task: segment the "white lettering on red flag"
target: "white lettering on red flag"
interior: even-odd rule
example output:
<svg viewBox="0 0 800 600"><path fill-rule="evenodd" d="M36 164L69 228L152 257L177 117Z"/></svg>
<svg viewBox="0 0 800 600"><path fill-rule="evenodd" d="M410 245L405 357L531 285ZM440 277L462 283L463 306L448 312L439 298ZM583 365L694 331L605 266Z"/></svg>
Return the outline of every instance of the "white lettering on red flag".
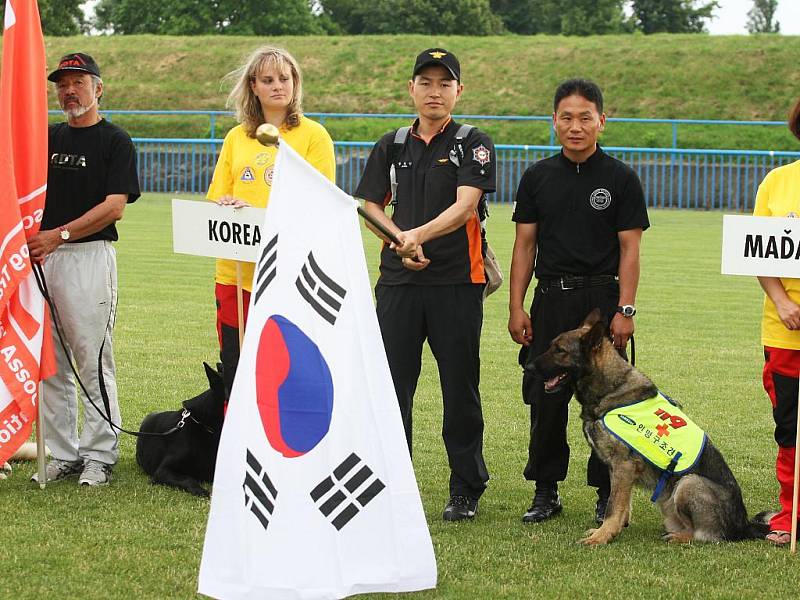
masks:
<svg viewBox="0 0 800 600"><path fill-rule="evenodd" d="M199 592L217 598L338 598L369 592L406 592L436 587L435 557L411 463L375 311L354 200L321 176L286 143L279 148L270 202L266 210L245 338L221 439L199 579Z"/></svg>
<svg viewBox="0 0 800 600"><path fill-rule="evenodd" d="M26 239L38 232L43 212L47 178L47 117L46 62L38 8L35 0L6 0L4 25L2 71L0 75L0 222L0 463L4 462L27 439L36 414L39 380L53 372L48 316L44 300L36 285Z"/></svg>

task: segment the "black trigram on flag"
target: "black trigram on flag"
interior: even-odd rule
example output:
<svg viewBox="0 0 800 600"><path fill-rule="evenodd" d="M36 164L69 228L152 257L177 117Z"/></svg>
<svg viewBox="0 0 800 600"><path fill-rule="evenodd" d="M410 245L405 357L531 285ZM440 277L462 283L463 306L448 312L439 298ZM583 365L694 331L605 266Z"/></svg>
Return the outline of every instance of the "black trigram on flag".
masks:
<svg viewBox="0 0 800 600"><path fill-rule="evenodd" d="M340 530L355 516L377 495L386 487L383 483L372 471L354 452L339 465L335 468L331 476L327 477L312 490L310 495L315 504L323 515L328 518L336 529Z"/></svg>
<svg viewBox="0 0 800 600"><path fill-rule="evenodd" d="M252 453L247 449L246 454L246 468L243 486L245 507L248 508L266 530L273 512L278 493L265 471Z"/></svg>
<svg viewBox="0 0 800 600"><path fill-rule="evenodd" d="M309 253L308 257L302 268L301 272L296 281L296 286L299 292L303 297L320 316L333 325L338 317L346 291L321 270L312 253Z"/></svg>
<svg viewBox="0 0 800 600"><path fill-rule="evenodd" d="M257 272L255 280L255 286L256 290L255 303L257 303L262 294L274 278L277 272L277 248L278 234L276 234L264 247L261 253L259 264L257 266Z"/></svg>

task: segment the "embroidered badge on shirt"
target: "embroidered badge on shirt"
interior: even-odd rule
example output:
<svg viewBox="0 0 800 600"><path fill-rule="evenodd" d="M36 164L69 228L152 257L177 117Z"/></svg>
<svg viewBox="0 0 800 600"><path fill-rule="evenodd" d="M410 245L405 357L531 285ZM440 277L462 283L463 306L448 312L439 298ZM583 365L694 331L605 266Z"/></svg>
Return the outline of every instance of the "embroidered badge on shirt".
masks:
<svg viewBox="0 0 800 600"><path fill-rule="evenodd" d="M264 181L266 185L271 186L272 184L273 179L274 167L271 166L265 170L264 173Z"/></svg>
<svg viewBox="0 0 800 600"><path fill-rule="evenodd" d="M258 166L265 166L269 162L270 158L269 153L263 152L256 155L255 160L255 164Z"/></svg>
<svg viewBox="0 0 800 600"><path fill-rule="evenodd" d="M482 166L490 162L491 154L489 150L483 144L473 149L473 159L477 162Z"/></svg>
<svg viewBox="0 0 800 600"><path fill-rule="evenodd" d="M240 178L241 181L247 183L251 183L255 181L255 177L251 168L248 166L243 169Z"/></svg>
<svg viewBox="0 0 800 600"><path fill-rule="evenodd" d="M598 188L591 193L589 200L591 207L597 210L604 210L610 206L611 202L611 193L607 190L603 188Z"/></svg>

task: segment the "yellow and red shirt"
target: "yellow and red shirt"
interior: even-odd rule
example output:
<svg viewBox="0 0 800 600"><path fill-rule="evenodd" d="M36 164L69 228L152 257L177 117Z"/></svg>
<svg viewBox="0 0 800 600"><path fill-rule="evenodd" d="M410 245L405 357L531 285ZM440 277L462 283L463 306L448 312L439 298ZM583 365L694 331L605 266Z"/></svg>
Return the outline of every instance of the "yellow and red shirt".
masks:
<svg viewBox="0 0 800 600"><path fill-rule="evenodd" d="M264 146L255 139L248 137L241 124L230 130L224 140L207 195L208 200L216 200L225 195L236 197L255 207L262 208L267 206L271 189L277 148ZM321 124L302 116L299 126L289 129L284 125L279 130L282 141L288 144L329 180L335 182L335 161L333 140ZM225 259L216 259L215 282L225 285L236 285L236 261ZM243 289L250 291L252 286L254 263L242 263Z"/></svg>
<svg viewBox="0 0 800 600"><path fill-rule="evenodd" d="M759 186L753 216L800 217L800 160L770 171ZM779 318L776 307L769 297L765 294L761 331L762 345L778 348L800 350L800 331L787 329ZM793 302L800 304L800 278L781 278L781 282L788 295Z"/></svg>

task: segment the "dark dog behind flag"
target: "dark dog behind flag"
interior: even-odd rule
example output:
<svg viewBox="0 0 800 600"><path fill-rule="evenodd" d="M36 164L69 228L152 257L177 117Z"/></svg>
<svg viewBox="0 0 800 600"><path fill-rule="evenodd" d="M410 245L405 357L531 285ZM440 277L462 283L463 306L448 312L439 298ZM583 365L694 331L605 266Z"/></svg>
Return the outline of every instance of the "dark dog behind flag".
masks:
<svg viewBox="0 0 800 600"><path fill-rule="evenodd" d="M224 416L225 394L222 374L204 363L210 388L192 399L184 401L182 410L153 413L146 416L140 427L140 432L163 433L175 429L166 436L141 436L137 438L136 458L139 465L151 478L152 482L178 488L198 496L208 496L209 492L200 483L212 483Z"/></svg>
<svg viewBox="0 0 800 600"><path fill-rule="evenodd" d="M693 425L674 402L660 394L666 408L657 408L644 418L633 407L660 397L657 388L648 378L625 361L616 351L608 338L606 326L597 308L585 320L581 326L558 336L547 351L534 361L535 368L545 381L545 391L550 392L571 385L580 404L584 435L599 456L611 469L611 493L605 519L600 528L589 530L583 544L603 544L612 541L629 522L631 511L631 494L634 483L655 490L653 498L663 514L667 541L680 542L700 541L713 542L764 538L769 529L761 515L749 522L739 486L721 454L701 430L689 441L688 462L685 469L678 466L682 451L675 444L678 430L691 429ZM626 437L625 426L636 432L633 437ZM644 443L638 445L634 436L639 434ZM659 467L659 453L665 458Z"/></svg>

